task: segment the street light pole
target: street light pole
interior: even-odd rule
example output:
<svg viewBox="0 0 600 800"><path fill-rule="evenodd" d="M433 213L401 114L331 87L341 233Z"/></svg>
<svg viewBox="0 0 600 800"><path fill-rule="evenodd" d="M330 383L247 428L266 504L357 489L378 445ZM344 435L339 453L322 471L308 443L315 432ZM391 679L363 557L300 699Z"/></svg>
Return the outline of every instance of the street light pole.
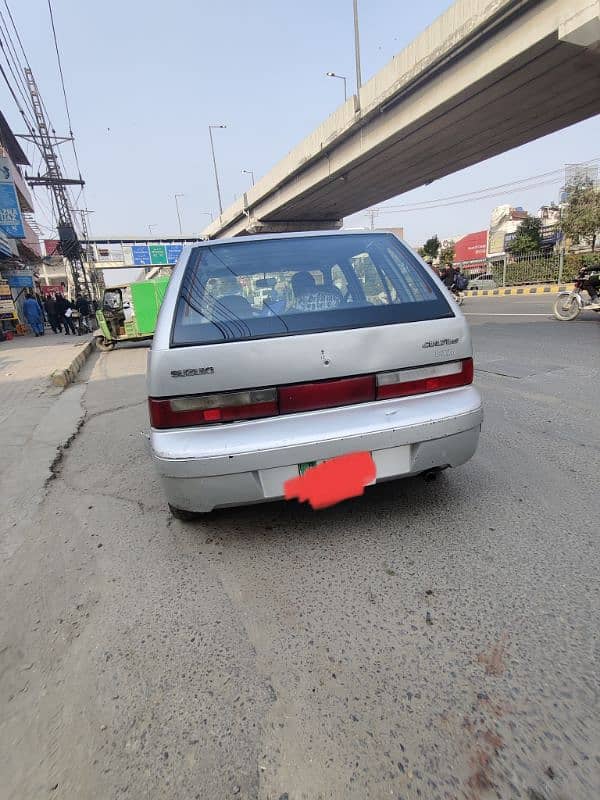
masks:
<svg viewBox="0 0 600 800"><path fill-rule="evenodd" d="M149 232L151 238L152 236L152 229L158 226L156 225L158 224L148 224L148 227L147 225Z"/></svg>
<svg viewBox="0 0 600 800"><path fill-rule="evenodd" d="M179 207L178 198L184 197L184 193L175 193L174 196L177 214L179 229L179 233L182 237L182 227L180 211Z"/></svg>
<svg viewBox="0 0 600 800"><path fill-rule="evenodd" d="M343 80L344 86L344 100L347 101L347 80L345 76L339 75L334 72L326 72L326 76L329 77L337 78Z"/></svg>
<svg viewBox="0 0 600 800"><path fill-rule="evenodd" d="M222 202L217 169L212 132L213 129L222 129L228 127L222 123L217 125L208 125L214 171L219 205L220 212L221 216L223 212Z"/></svg>
<svg viewBox="0 0 600 800"><path fill-rule="evenodd" d="M355 43L355 54L356 76L357 96L362 84L361 74L360 53L360 38L359 33L358 10L358 0L353 0L354 27Z"/></svg>
<svg viewBox="0 0 600 800"><path fill-rule="evenodd" d="M253 170L241 169L241 173L245 174L249 174L251 176L252 186L256 185L255 184L255 181L254 174Z"/></svg>

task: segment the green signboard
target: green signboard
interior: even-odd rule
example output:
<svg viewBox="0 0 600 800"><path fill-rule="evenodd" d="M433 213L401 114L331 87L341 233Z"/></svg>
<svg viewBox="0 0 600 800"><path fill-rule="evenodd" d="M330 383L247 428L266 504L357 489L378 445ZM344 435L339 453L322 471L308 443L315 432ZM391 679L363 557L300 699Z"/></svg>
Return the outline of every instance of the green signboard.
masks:
<svg viewBox="0 0 600 800"><path fill-rule="evenodd" d="M156 265L165 265L168 263L165 245L149 245L149 250L150 254L151 264Z"/></svg>

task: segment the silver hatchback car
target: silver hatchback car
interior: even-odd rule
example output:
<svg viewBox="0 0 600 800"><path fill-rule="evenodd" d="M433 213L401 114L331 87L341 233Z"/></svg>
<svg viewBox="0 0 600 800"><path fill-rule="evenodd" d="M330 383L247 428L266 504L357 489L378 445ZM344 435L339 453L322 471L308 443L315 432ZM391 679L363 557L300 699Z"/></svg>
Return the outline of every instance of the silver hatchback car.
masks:
<svg viewBox="0 0 600 800"><path fill-rule="evenodd" d="M334 232L254 236L205 242L185 249L171 278L159 317L148 365L148 387L152 451L172 513L182 519L218 508L282 499L285 483L311 466L344 454L368 451L376 467L376 482L463 465L476 451L482 420L481 396L473 384L472 344L466 320L434 272L391 232Z"/></svg>

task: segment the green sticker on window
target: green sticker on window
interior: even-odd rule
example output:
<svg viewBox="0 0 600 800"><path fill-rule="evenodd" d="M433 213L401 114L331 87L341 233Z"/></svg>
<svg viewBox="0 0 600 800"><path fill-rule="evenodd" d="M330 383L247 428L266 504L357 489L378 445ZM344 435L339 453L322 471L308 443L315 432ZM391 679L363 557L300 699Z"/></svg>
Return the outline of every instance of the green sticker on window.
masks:
<svg viewBox="0 0 600 800"><path fill-rule="evenodd" d="M298 465L298 467L299 475L303 475L307 470L315 466L316 466L317 461L313 461L309 462L305 462Z"/></svg>

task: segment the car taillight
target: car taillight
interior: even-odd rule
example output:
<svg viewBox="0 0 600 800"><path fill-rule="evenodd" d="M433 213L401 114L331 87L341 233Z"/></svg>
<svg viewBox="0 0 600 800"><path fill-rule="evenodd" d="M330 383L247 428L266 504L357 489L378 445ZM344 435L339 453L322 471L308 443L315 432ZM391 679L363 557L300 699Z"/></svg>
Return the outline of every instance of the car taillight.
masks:
<svg viewBox="0 0 600 800"><path fill-rule="evenodd" d="M357 377L279 387L279 409L281 414L328 408L366 402L375 401L375 381L373 375Z"/></svg>
<svg viewBox="0 0 600 800"><path fill-rule="evenodd" d="M227 422L278 415L277 389L264 389L199 396L193 396L164 399L149 398L150 419L152 427L161 429Z"/></svg>
<svg viewBox="0 0 600 800"><path fill-rule="evenodd" d="M464 386L473 383L473 361L471 357L463 360L420 368L406 369L390 372L381 373L376 376L377 388L377 399L382 399L414 395L432 392Z"/></svg>
<svg viewBox="0 0 600 800"><path fill-rule="evenodd" d="M214 394L171 398L149 398L150 421L153 428L164 429L240 421L285 414L330 408L439 391L469 385L473 380L473 359L467 359L419 368L410 368L370 375L329 380L271 388Z"/></svg>

